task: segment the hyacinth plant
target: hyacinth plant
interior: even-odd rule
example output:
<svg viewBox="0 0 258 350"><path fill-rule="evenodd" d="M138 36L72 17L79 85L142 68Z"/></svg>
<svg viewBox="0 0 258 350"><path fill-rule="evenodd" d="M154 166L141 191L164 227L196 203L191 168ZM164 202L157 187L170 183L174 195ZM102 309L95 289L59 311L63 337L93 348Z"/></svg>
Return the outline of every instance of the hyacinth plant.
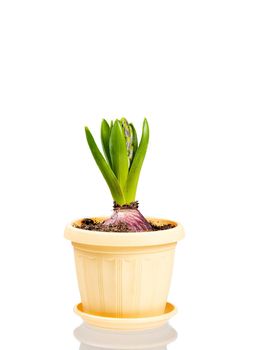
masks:
<svg viewBox="0 0 258 350"><path fill-rule="evenodd" d="M101 140L104 156L99 149L88 127L85 127L86 138L92 154L111 192L114 202L114 211L112 216L103 222L104 226L115 227L121 225L129 231L151 231L152 227L140 212L138 208L138 202L136 202L136 191L141 170L147 149L149 140L149 127L146 117L143 123L141 139L139 145L136 131L132 123L129 124L125 118L113 121L109 124L105 119L102 120L101 129Z"/></svg>

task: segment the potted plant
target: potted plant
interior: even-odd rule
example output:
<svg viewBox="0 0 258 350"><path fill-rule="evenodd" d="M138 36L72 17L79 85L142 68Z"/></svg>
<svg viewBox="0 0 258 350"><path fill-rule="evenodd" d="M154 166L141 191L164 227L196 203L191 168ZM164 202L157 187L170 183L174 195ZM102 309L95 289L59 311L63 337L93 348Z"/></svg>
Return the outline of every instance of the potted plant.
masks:
<svg viewBox="0 0 258 350"><path fill-rule="evenodd" d="M146 118L144 119L141 138L138 145L137 134L133 124L129 124L126 118L109 123L105 119L101 123L101 140L105 158L101 153L89 129L85 127L86 138L92 154L111 192L114 202L113 213L110 218L103 217L85 218L74 221L65 228L65 237L73 243L77 275L81 299L81 303L75 306L75 310L82 318L92 325L110 328L138 329L154 327L164 322L175 313L175 307L167 301L173 265L176 244L184 235L182 226L174 221L157 218L145 218L139 210L136 195L138 180L149 142L149 126Z"/></svg>

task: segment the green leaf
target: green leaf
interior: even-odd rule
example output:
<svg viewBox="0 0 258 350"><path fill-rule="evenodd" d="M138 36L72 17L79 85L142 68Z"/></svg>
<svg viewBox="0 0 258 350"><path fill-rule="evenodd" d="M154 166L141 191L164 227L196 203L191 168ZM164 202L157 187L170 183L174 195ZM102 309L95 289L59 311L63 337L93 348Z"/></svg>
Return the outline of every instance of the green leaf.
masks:
<svg viewBox="0 0 258 350"><path fill-rule="evenodd" d="M133 142L132 140L133 148L133 154L132 158L131 163L132 164L134 157L138 148L138 141L136 129L135 129L133 124L131 123L129 124L132 131L133 137Z"/></svg>
<svg viewBox="0 0 258 350"><path fill-rule="evenodd" d="M109 125L105 119L102 120L101 129L101 138L102 146L106 159L108 162L111 167L111 160L109 150L109 143L110 133L110 129Z"/></svg>
<svg viewBox="0 0 258 350"><path fill-rule="evenodd" d="M112 169L117 178L122 189L123 190L126 183L128 172L128 161L126 143L122 127L119 121L120 120L116 120L112 128L109 143L109 149L112 165Z"/></svg>
<svg viewBox="0 0 258 350"><path fill-rule="evenodd" d="M135 201L136 192L140 173L142 166L146 153L148 145L149 137L149 128L148 123L146 118L145 118L143 123L142 134L140 143L133 160L128 176L125 190L125 194L126 202L129 203L133 201Z"/></svg>
<svg viewBox="0 0 258 350"><path fill-rule="evenodd" d="M90 149L93 156L100 170L108 185L112 195L113 199L120 205L125 204L125 200L124 195L117 178L101 153L98 148L92 135L90 131L86 126L85 128L86 138Z"/></svg>

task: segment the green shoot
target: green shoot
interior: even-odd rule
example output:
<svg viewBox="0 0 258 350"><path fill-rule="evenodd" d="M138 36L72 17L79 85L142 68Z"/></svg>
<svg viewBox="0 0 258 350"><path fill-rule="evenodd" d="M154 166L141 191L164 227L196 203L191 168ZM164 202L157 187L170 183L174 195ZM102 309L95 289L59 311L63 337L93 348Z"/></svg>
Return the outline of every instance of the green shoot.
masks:
<svg viewBox="0 0 258 350"><path fill-rule="evenodd" d="M144 119L141 138L139 146L138 143L137 134L133 124L129 124L124 117L120 120L111 121L110 126L104 118L101 125L101 138L102 146L105 158L100 151L92 135L87 127L85 127L86 138L92 154L111 192L114 201L120 205L129 204L135 200L138 182L142 166L148 146L149 136L149 126L146 118Z"/></svg>

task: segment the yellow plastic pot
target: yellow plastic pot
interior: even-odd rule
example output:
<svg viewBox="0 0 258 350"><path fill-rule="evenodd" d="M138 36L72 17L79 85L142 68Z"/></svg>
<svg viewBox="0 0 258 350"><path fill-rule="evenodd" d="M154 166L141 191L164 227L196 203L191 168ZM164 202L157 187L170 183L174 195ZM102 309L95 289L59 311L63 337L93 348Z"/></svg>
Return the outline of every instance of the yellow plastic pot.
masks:
<svg viewBox="0 0 258 350"><path fill-rule="evenodd" d="M185 236L181 225L172 221L152 218L147 219L157 225L172 224L177 225L172 229L149 232L106 232L92 231L75 228L73 224L78 223L82 220L75 221L67 226L65 230L65 238L71 241L74 248L77 275L82 304L82 311L97 316L127 318L149 317L161 315L166 307L173 266L176 243ZM93 218L93 220L101 221L106 218Z"/></svg>

